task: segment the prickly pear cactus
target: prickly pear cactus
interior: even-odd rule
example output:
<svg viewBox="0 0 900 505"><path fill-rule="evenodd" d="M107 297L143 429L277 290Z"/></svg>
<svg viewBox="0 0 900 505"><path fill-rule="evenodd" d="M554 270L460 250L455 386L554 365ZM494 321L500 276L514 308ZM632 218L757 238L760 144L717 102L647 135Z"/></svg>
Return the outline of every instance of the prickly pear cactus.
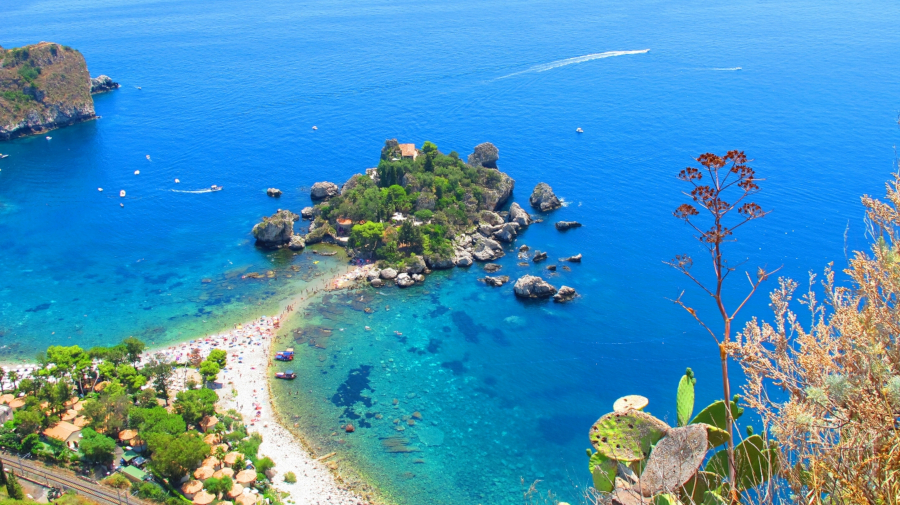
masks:
<svg viewBox="0 0 900 505"><path fill-rule="evenodd" d="M610 492L614 489L617 470L618 462L603 456L600 452L596 452L591 455L589 462L589 469L592 475L594 487L599 491Z"/></svg>
<svg viewBox="0 0 900 505"><path fill-rule="evenodd" d="M661 494L653 497L650 503L653 505L681 505L681 502L674 496L670 494Z"/></svg>
<svg viewBox="0 0 900 505"><path fill-rule="evenodd" d="M655 446L640 479L641 491L646 496L675 492L693 477L706 456L708 444L707 439L707 431L703 425L692 425L684 427L672 428Z"/></svg>
<svg viewBox="0 0 900 505"><path fill-rule="evenodd" d="M754 435L745 439L735 447L735 454L736 486L737 490L742 492L755 487L767 481L778 469L777 452L773 449L767 449L761 436ZM728 463L726 451L719 451L707 462L706 471L723 476L728 475Z"/></svg>
<svg viewBox="0 0 900 505"><path fill-rule="evenodd" d="M649 456L651 447L663 437L669 429L668 425L651 415L640 411L633 410L626 412L615 412L609 413L600 418L590 429L589 436L592 444L597 451L607 458L625 462L641 461Z"/></svg>
<svg viewBox="0 0 900 505"><path fill-rule="evenodd" d="M699 425L705 427L707 431L707 435L710 449L715 448L728 442L730 439L728 432L723 429L718 428L714 426L703 423L692 423L692 425Z"/></svg>
<svg viewBox="0 0 900 505"><path fill-rule="evenodd" d="M689 424L704 423L713 426L722 430L727 430L725 403L722 399L711 404L700 412ZM733 419L737 419L743 414L743 409L737 405L736 401L739 397L735 394L735 400L730 402Z"/></svg>
<svg viewBox="0 0 900 505"><path fill-rule="evenodd" d="M691 417L694 406L694 388L696 381L691 368L687 368L684 376L680 379L677 390L676 403L677 424L680 427L687 425Z"/></svg>
<svg viewBox="0 0 900 505"><path fill-rule="evenodd" d="M703 503L705 493L710 490L715 490L721 486L723 478L716 474L703 471L699 471L684 485L680 492L680 498L683 503L695 504L699 504Z"/></svg>

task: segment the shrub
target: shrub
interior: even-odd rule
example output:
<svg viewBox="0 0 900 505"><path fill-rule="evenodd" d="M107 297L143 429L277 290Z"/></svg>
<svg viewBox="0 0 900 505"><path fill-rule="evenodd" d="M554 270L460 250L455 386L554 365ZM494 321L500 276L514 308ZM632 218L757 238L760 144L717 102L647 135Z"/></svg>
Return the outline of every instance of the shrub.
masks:
<svg viewBox="0 0 900 505"><path fill-rule="evenodd" d="M296 483L297 479L295 473L289 471L284 474L284 482L291 484Z"/></svg>
<svg viewBox="0 0 900 505"><path fill-rule="evenodd" d="M131 483L128 478L123 475L119 473L114 473L102 481L102 483L110 487L121 489L127 489L131 487Z"/></svg>

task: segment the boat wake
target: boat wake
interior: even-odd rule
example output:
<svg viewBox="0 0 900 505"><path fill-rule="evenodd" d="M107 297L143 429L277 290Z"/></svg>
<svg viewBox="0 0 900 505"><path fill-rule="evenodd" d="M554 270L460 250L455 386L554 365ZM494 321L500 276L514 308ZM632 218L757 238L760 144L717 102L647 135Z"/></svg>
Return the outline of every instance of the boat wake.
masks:
<svg viewBox="0 0 900 505"><path fill-rule="evenodd" d="M529 73L542 72L568 65L617 56L641 54L648 53L650 49L642 50L620 51L611 51L586 55L577 57L570 58L533 66L527 69L497 78L497 80L504 79L518 75Z"/></svg>
<svg viewBox="0 0 900 505"><path fill-rule="evenodd" d="M173 191L171 192L186 193L194 194L209 193L214 192L219 190L215 190L207 188L208 189L194 190L177 190L173 189L169 191Z"/></svg>
<svg viewBox="0 0 900 505"><path fill-rule="evenodd" d="M743 69L740 67L733 67L731 68L713 68L710 70L717 71L740 71Z"/></svg>

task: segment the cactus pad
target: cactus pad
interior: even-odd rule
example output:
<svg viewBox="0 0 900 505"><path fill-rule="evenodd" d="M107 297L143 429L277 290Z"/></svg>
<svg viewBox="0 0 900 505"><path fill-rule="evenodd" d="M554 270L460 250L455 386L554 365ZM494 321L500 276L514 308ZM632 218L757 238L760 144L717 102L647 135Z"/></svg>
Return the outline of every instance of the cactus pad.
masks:
<svg viewBox="0 0 900 505"><path fill-rule="evenodd" d="M594 448L608 458L626 462L639 461L648 457L652 446L664 436L669 429L665 423L649 414L639 411L633 410L626 412L615 412L609 413L600 418L590 429L589 437Z"/></svg>
<svg viewBox="0 0 900 505"><path fill-rule="evenodd" d="M599 491L610 492L615 488L615 481L618 465L617 461L607 458L598 452L593 453L589 461L589 469L592 475L594 487Z"/></svg>
<svg viewBox="0 0 900 505"><path fill-rule="evenodd" d="M778 462L776 450L766 448L764 440L758 434L747 438L735 447L735 460L737 489L742 492L755 487L767 481L778 470ZM727 451L719 451L707 462L706 471L718 474L723 476L728 475Z"/></svg>
<svg viewBox="0 0 900 505"><path fill-rule="evenodd" d="M700 412L689 424L704 423L713 426L722 430L726 430L727 426L725 404L722 399L711 404ZM733 419L737 419L743 414L743 408L738 407L734 401L730 401L731 409Z"/></svg>
<svg viewBox="0 0 900 505"><path fill-rule="evenodd" d="M674 492L691 479L703 461L707 452L707 431L703 425L692 425L688 426L670 429L665 437L658 442L652 452L640 479L642 495L647 496L653 496L658 494Z"/></svg>
<svg viewBox="0 0 900 505"><path fill-rule="evenodd" d="M684 485L680 494L683 502L694 504L702 504L705 493L710 490L715 490L721 486L723 478L719 475L703 471L699 471L687 482Z"/></svg>
<svg viewBox="0 0 900 505"><path fill-rule="evenodd" d="M620 398L614 403L613 410L616 412L626 412L630 410L642 410L649 404L649 400L645 397L638 395L629 395Z"/></svg>
<svg viewBox="0 0 900 505"><path fill-rule="evenodd" d="M687 425L691 417L694 406L694 387L696 380L693 376L692 370L688 368L685 374L680 380L677 388L676 403L677 425L681 427Z"/></svg>
<svg viewBox="0 0 900 505"><path fill-rule="evenodd" d="M723 429L718 428L714 426L703 423L692 423L692 425L699 425L705 427L707 431L707 436L709 444L709 448L712 449L728 442L730 439L728 432Z"/></svg>
<svg viewBox="0 0 900 505"><path fill-rule="evenodd" d="M662 494L653 497L650 501L650 505L680 505L680 501L671 494Z"/></svg>

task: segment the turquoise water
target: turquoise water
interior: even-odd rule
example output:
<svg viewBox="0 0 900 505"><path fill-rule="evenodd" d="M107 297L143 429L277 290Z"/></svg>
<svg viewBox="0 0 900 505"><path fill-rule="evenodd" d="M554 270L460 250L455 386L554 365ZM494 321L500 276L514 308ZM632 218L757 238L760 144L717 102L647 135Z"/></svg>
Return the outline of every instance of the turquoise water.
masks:
<svg viewBox="0 0 900 505"><path fill-rule="evenodd" d="M99 120L0 145L0 199L0 359L23 358L51 343L105 344L133 334L161 343L202 334L263 313L268 304L301 288L314 274L313 257L255 250L249 232L255 221L281 207L296 210L310 203L305 189L317 180L341 181L375 164L384 139L434 143L466 155L479 142L491 141L500 149L499 167L517 180L516 200L522 203L537 182L546 180L569 204L526 232L520 241L557 258L583 252L585 261L550 281L573 286L583 295L572 304L518 303L507 288L492 290L477 282L481 267L433 275L422 287L373 295L374 314L332 307L309 322L333 328L327 348L304 347L295 365L303 378L287 386L282 401L313 438L336 447L402 503L501 503L517 499L521 478L568 497L587 480L584 457L587 427L625 393L648 395L653 413L670 418L674 384L687 365L698 371L699 403L713 399L720 386L712 341L667 300L685 293L703 315L712 309L690 283L661 263L679 253L700 254L687 229L669 214L684 199L674 175L700 152L744 148L765 181L758 202L774 213L742 230L730 254L798 278L865 245L860 194L882 195L893 165L900 78L897 2L652 2L284 2L86 1L34 0L0 3L0 46L11 47L50 39L82 50L93 75L107 73L124 86L95 100ZM339 444L331 434L352 415L382 412ZM389 453L380 439L396 432L408 438L419 453ZM335 397L360 386L355 377L367 370L371 400ZM423 415L417 425L393 432L393 414L410 415L413 408ZM445 435L441 445L425 446L416 430L437 428ZM582 221L587 226L561 235L551 227L559 219ZM275 270L275 279L239 281L242 272ZM766 315L766 298L760 295L743 315ZM585 55L646 49L647 53L571 60ZM519 275L514 255L506 255L502 273ZM224 185L222 193L173 193L211 186ZM264 196L273 185L286 192L279 201ZM736 298L741 282L736 275L728 296Z"/></svg>

